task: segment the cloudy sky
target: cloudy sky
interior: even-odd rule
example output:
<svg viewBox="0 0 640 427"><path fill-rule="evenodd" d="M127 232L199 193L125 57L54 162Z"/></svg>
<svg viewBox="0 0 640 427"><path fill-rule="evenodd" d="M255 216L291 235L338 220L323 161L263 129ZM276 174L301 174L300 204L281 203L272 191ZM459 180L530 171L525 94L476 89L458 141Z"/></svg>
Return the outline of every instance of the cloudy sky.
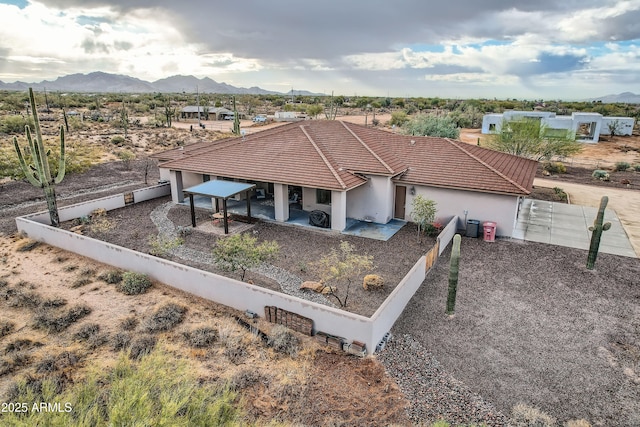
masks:
<svg viewBox="0 0 640 427"><path fill-rule="evenodd" d="M275 91L304 90L348 95L449 97L456 98L581 99L628 91L640 93L640 0L447 0L327 0L317 1L269 0L216 1L134 0L112 1L93 0L0 0L0 81L36 82L69 74L97 71L124 74L151 81L179 74L207 77L236 86L256 86Z"/></svg>

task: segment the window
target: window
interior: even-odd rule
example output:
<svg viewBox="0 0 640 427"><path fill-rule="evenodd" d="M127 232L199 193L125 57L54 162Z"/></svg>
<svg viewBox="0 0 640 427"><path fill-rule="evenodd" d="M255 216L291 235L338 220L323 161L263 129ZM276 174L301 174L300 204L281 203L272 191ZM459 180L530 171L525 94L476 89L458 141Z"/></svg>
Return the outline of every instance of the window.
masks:
<svg viewBox="0 0 640 427"><path fill-rule="evenodd" d="M319 204L330 205L331 203L331 190L316 189L316 203Z"/></svg>

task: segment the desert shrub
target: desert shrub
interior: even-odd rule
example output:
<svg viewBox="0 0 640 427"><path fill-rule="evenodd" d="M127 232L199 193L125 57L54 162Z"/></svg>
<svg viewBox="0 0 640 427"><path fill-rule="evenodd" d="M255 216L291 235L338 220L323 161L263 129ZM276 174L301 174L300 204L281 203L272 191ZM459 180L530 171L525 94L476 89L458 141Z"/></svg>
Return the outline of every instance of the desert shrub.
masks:
<svg viewBox="0 0 640 427"><path fill-rule="evenodd" d="M233 342L227 341L225 349L224 348L223 353L229 360L229 361L236 365L240 364L247 357L248 353L242 342L239 339Z"/></svg>
<svg viewBox="0 0 640 427"><path fill-rule="evenodd" d="M70 351L63 351L56 355L46 355L36 366L36 372L43 373L47 373L64 370L66 368L74 366L80 362L80 356L74 352Z"/></svg>
<svg viewBox="0 0 640 427"><path fill-rule="evenodd" d="M113 137L112 137L110 142L115 145L120 146L125 142L125 141L124 137L118 135Z"/></svg>
<svg viewBox="0 0 640 427"><path fill-rule="evenodd" d="M525 404L520 403L513 407L510 422L515 427L552 427L556 425L556 420L547 414L536 408Z"/></svg>
<svg viewBox="0 0 640 427"><path fill-rule="evenodd" d="M95 276L96 272L96 270L90 267L83 267L79 272L80 275L86 277L91 277Z"/></svg>
<svg viewBox="0 0 640 427"><path fill-rule="evenodd" d="M82 325L80 329L73 336L73 338L79 341L86 341L95 335L99 333L100 329L100 325L93 323L89 323Z"/></svg>
<svg viewBox="0 0 640 427"><path fill-rule="evenodd" d="M0 279L0 289L3 288L7 287L9 285L8 281L4 279Z"/></svg>
<svg viewBox="0 0 640 427"><path fill-rule="evenodd" d="M552 174L562 174L566 173L567 170L565 165L561 162L547 162L543 164L543 169Z"/></svg>
<svg viewBox="0 0 640 427"><path fill-rule="evenodd" d="M68 265L63 268L63 271L67 272L71 272L77 270L78 268L78 266L73 264L69 265Z"/></svg>
<svg viewBox="0 0 640 427"><path fill-rule="evenodd" d="M5 320L0 320L0 338L10 334L14 329L16 325L12 322Z"/></svg>
<svg viewBox="0 0 640 427"><path fill-rule="evenodd" d="M0 133L11 134L24 134L26 125L33 126L33 119L25 117L21 115L11 115L3 117L0 121Z"/></svg>
<svg viewBox="0 0 640 427"><path fill-rule="evenodd" d="M69 259L65 256L59 255L54 258L55 262L62 263Z"/></svg>
<svg viewBox="0 0 640 427"><path fill-rule="evenodd" d="M587 420L583 419L579 419L577 420L573 420L567 421L566 426L567 427L591 427L591 425Z"/></svg>
<svg viewBox="0 0 640 427"><path fill-rule="evenodd" d="M66 310L62 311L56 308L46 308L40 307L34 317L34 328L41 329L51 332L60 332L66 329L74 323L91 313L91 308L84 305L77 305Z"/></svg>
<svg viewBox="0 0 640 427"><path fill-rule="evenodd" d="M29 339L18 339L11 342L5 346L5 351L4 349L5 354L22 351L30 350L34 348L43 346L44 344L38 341L33 341Z"/></svg>
<svg viewBox="0 0 640 427"><path fill-rule="evenodd" d="M160 237L156 236L149 239L149 245L151 248L149 252L152 255L159 257L164 257L168 254L174 249L178 247L184 243L183 239L179 237L174 238Z"/></svg>
<svg viewBox="0 0 640 427"><path fill-rule="evenodd" d="M16 369L23 367L29 364L31 360L30 356L25 352L18 352L10 354L9 356L0 359L0 377L10 374L14 373Z"/></svg>
<svg viewBox="0 0 640 427"><path fill-rule="evenodd" d="M147 332L156 333L166 331L172 329L183 321L187 310L186 307L173 303L167 303L166 305L162 306L155 311L149 319L145 322L144 329Z"/></svg>
<svg viewBox="0 0 640 427"><path fill-rule="evenodd" d="M68 375L61 373L59 374L47 375L46 378L29 374L10 385L7 395L7 401L25 401L24 397L32 397L33 401L44 401L43 395L55 397L62 393L65 386L69 381ZM20 424L16 423L16 425L27 425L23 420ZM7 420L6 414L3 414L3 421Z"/></svg>
<svg viewBox="0 0 640 427"><path fill-rule="evenodd" d="M639 172L640 172L640 164L637 164L633 165L633 167L634 171Z"/></svg>
<svg viewBox="0 0 640 427"><path fill-rule="evenodd" d="M300 339L294 335L292 331L281 325L276 325L269 334L268 343L276 352L286 354L292 357L295 357L300 349Z"/></svg>
<svg viewBox="0 0 640 427"><path fill-rule="evenodd" d="M116 284L116 289L121 292L127 295L136 295L145 293L152 285L151 281L147 275L139 273L133 272L125 272L122 276L122 281Z"/></svg>
<svg viewBox="0 0 640 427"><path fill-rule="evenodd" d="M154 336L148 335L144 335L137 338L131 343L129 353L129 359L139 359L148 354L152 352L156 345L157 340Z"/></svg>
<svg viewBox="0 0 640 427"><path fill-rule="evenodd" d="M555 194L561 199L561 200L566 201L568 200L568 196L567 194L562 188L558 187L554 187L553 189Z"/></svg>
<svg viewBox="0 0 640 427"><path fill-rule="evenodd" d="M610 179L610 176L608 172L604 170L600 170L598 169L593 171L592 176L594 178L602 180L607 181Z"/></svg>
<svg viewBox="0 0 640 427"><path fill-rule="evenodd" d="M27 252L32 250L38 247L41 243L41 242L33 240L30 240L20 245L16 250L18 252Z"/></svg>
<svg viewBox="0 0 640 427"><path fill-rule="evenodd" d="M111 346L114 351L120 351L125 349L130 344L131 340L131 334L127 332L119 332L114 335L111 341Z"/></svg>
<svg viewBox="0 0 640 427"><path fill-rule="evenodd" d="M89 278L85 277L80 277L71 283L70 287L74 289L85 286L93 282L94 281Z"/></svg>
<svg viewBox="0 0 640 427"><path fill-rule="evenodd" d="M230 381L230 388L237 391L245 389L252 386L257 383L264 380L264 377L254 369L245 368L233 375Z"/></svg>
<svg viewBox="0 0 640 427"><path fill-rule="evenodd" d="M117 284L121 282L123 278L123 274L121 271L117 270L110 270L100 274L97 278L107 283L108 284Z"/></svg>
<svg viewBox="0 0 640 427"><path fill-rule="evenodd" d="M125 330L126 331L130 331L135 329L139 322L137 318L134 316L129 316L121 321L119 325L121 329Z"/></svg>
<svg viewBox="0 0 640 427"><path fill-rule="evenodd" d="M203 348L207 347L211 345L217 341L219 337L218 332L216 329L208 327L201 327L195 329L191 331L184 332L183 335L187 342L191 347L198 348Z"/></svg>
<svg viewBox="0 0 640 427"><path fill-rule="evenodd" d="M48 299L44 299L40 305L41 308L48 309L54 308L61 307L67 304L66 300L62 298L52 298Z"/></svg>
<svg viewBox="0 0 640 427"><path fill-rule="evenodd" d="M39 294L20 288L6 288L2 293L7 302L10 307L24 308L28 308L33 309L39 306L42 302L42 298Z"/></svg>
<svg viewBox="0 0 640 427"><path fill-rule="evenodd" d="M625 171L631 167L631 165L627 162L616 162L615 165L615 171Z"/></svg>
<svg viewBox="0 0 640 427"><path fill-rule="evenodd" d="M123 150L118 153L118 157L123 163L128 170L131 166L131 162L135 159L136 155L132 152L128 150Z"/></svg>

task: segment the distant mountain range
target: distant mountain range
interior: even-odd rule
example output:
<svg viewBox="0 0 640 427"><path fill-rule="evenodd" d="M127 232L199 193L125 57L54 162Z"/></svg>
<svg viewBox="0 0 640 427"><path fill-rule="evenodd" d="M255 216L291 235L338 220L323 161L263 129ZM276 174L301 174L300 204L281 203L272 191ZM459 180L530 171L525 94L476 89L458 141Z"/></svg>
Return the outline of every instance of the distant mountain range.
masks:
<svg viewBox="0 0 640 427"><path fill-rule="evenodd" d="M636 94L629 92L623 92L625 93L607 95L602 97L590 99L589 101L593 101L597 102L599 101L603 103L625 103L640 104L640 94Z"/></svg>
<svg viewBox="0 0 640 427"><path fill-rule="evenodd" d="M224 83L219 83L207 77L199 79L193 76L178 75L158 80L154 82L149 82L125 75L112 74L101 72L94 72L87 74L74 74L60 77L52 81L44 81L37 83L26 83L22 82L8 83L0 82L0 90L25 91L30 87L38 91L42 90L67 92L130 93L150 93L154 92L169 93L196 92L196 88L202 93L237 94L273 94L284 95L284 93L266 90L258 87L245 88L237 87ZM320 95L305 91L295 91L295 95Z"/></svg>

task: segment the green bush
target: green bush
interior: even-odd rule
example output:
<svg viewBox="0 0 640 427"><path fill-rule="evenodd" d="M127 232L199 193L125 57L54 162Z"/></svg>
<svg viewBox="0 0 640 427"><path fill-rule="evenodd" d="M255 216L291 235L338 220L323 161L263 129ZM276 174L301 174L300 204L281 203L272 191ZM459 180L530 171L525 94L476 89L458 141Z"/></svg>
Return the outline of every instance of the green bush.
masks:
<svg viewBox="0 0 640 427"><path fill-rule="evenodd" d="M554 187L553 189L555 193L562 201L566 201L568 200L568 196L566 192L561 188L559 187Z"/></svg>
<svg viewBox="0 0 640 427"><path fill-rule="evenodd" d="M617 162L615 165L615 171L625 171L631 167L631 165L627 162Z"/></svg>
<svg viewBox="0 0 640 427"><path fill-rule="evenodd" d="M123 273L119 270L110 270L100 274L97 279L104 281L108 284L117 284L121 282L123 278Z"/></svg>
<svg viewBox="0 0 640 427"><path fill-rule="evenodd" d="M122 276L122 281L116 284L116 289L121 292L127 295L136 295L145 293L152 285L151 281L147 275L139 273L131 272L125 272Z"/></svg>
<svg viewBox="0 0 640 427"><path fill-rule="evenodd" d="M561 162L547 162L543 165L543 169L552 174L562 174L566 173L567 170L565 165Z"/></svg>
<svg viewBox="0 0 640 427"><path fill-rule="evenodd" d="M637 164L633 165L633 167L634 171L639 172L640 172L640 164Z"/></svg>
<svg viewBox="0 0 640 427"><path fill-rule="evenodd" d="M0 122L0 133L11 134L24 134L26 125L33 126L33 120L26 118L21 115L11 115L3 118Z"/></svg>
<svg viewBox="0 0 640 427"><path fill-rule="evenodd" d="M609 181L610 177L609 172L608 172L604 170L594 170L591 177L605 181Z"/></svg>
<svg viewBox="0 0 640 427"><path fill-rule="evenodd" d="M118 135L111 138L111 143L118 146L121 146L125 141L124 137Z"/></svg>
<svg viewBox="0 0 640 427"><path fill-rule="evenodd" d="M121 282L123 278L123 275L121 271L117 270L110 270L100 274L97 278L107 283L108 284L117 284Z"/></svg>
<svg viewBox="0 0 640 427"><path fill-rule="evenodd" d="M19 380L11 391L11 401L24 402L68 402L69 412L65 412L64 403L60 412L32 411L25 413L6 413L2 415L3 425L41 425L64 426L94 425L98 426L113 425L144 425L189 426L193 425L212 426L240 426L244 414L235 406L237 395L226 388L199 382L196 368L187 360L177 358L161 350L156 350L134 362L123 355L112 369L96 369L88 375L86 379L72 384L65 390L56 378L41 380L29 377Z"/></svg>

